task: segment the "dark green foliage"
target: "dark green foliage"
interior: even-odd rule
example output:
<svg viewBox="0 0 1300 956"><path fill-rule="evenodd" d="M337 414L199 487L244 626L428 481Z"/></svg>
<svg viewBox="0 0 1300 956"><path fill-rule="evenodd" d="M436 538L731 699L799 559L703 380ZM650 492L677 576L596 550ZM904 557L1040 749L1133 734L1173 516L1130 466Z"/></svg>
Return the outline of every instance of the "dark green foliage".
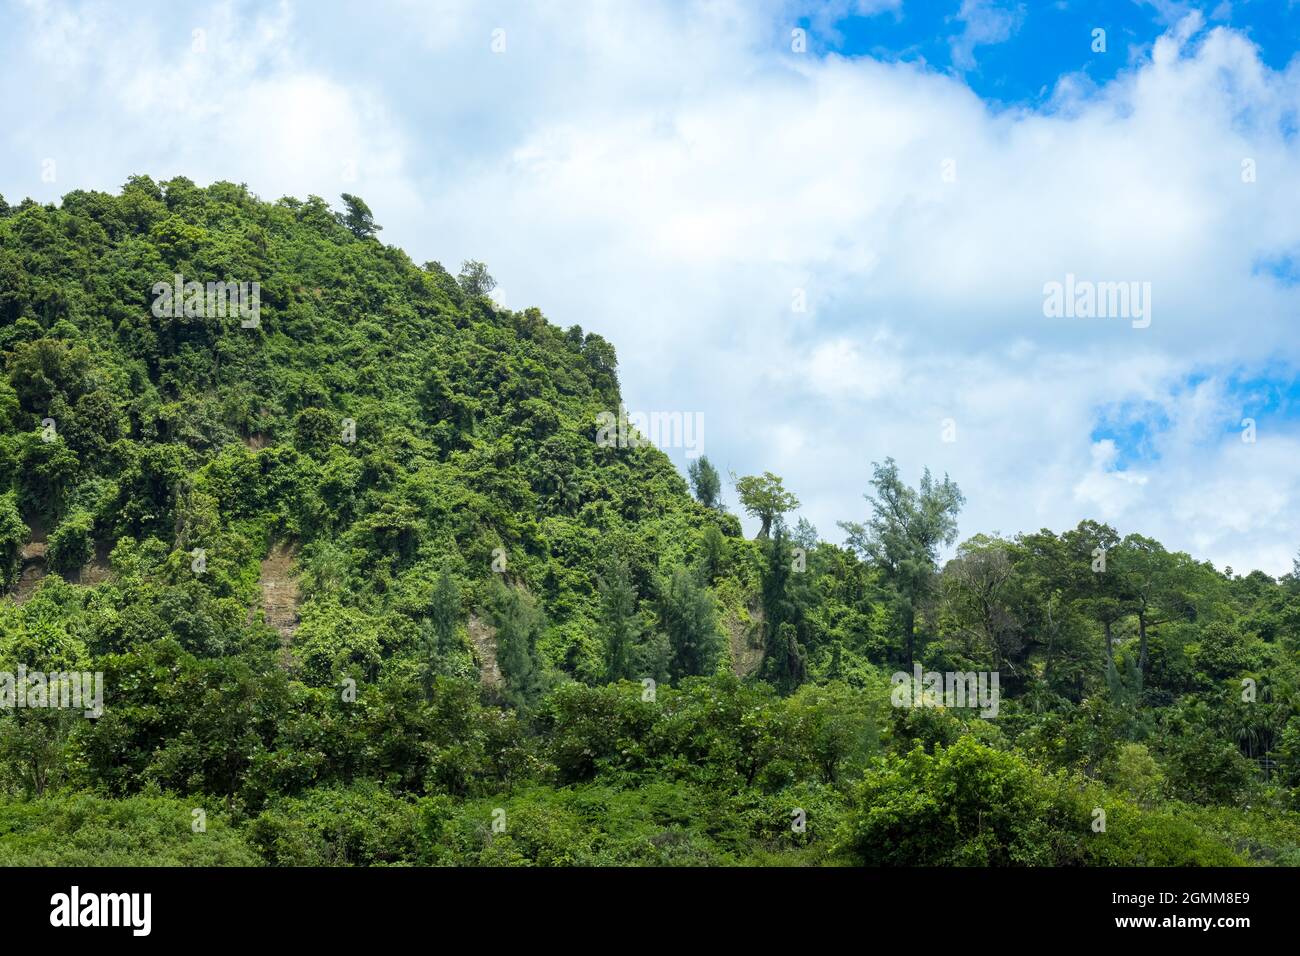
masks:
<svg viewBox="0 0 1300 956"><path fill-rule="evenodd" d="M504 699L514 708L527 709L537 702L544 685L541 663L537 652L538 640L544 628L544 621L540 611L531 597L517 589L503 584L496 584L489 613L496 631L497 659L505 686Z"/></svg>
<svg viewBox="0 0 1300 956"><path fill-rule="evenodd" d="M345 212L339 215L339 222L351 232L353 236L359 239L372 238L383 228L375 224L371 210L363 200L356 196L345 193L341 197L345 206Z"/></svg>
<svg viewBox="0 0 1300 956"><path fill-rule="evenodd" d="M701 534L700 553L698 566L701 582L711 587L725 570L726 554L726 542L720 530L712 525L708 525Z"/></svg>
<svg viewBox="0 0 1300 956"><path fill-rule="evenodd" d="M600 582L600 605L598 617L598 633L605 646L605 673L607 681L614 682L633 676L633 665L642 634L637 608L638 598L625 562L615 557Z"/></svg>
<svg viewBox="0 0 1300 956"><path fill-rule="evenodd" d="M28 529L18 512L15 492L8 492L0 496L0 585L8 586L13 580L18 570L20 551L28 536Z"/></svg>
<svg viewBox="0 0 1300 956"><path fill-rule="evenodd" d="M670 650L669 671L674 681L689 676L709 674L714 670L721 651L722 639L718 629L718 616L715 602L707 590L685 568L676 568L660 587L660 613Z"/></svg>
<svg viewBox="0 0 1300 956"><path fill-rule="evenodd" d="M800 627L804 622L803 590L799 585L805 572L798 570L801 565L794 555L784 523L777 521L775 534L764 545L765 568L762 579L762 599L765 616L766 648L763 674L781 691L787 694L807 678L807 653L800 640Z"/></svg>
<svg viewBox="0 0 1300 956"><path fill-rule="evenodd" d="M429 606L429 617L421 632L420 661L422 684L427 696L431 696L435 675L449 672L449 664L458 643L458 629L462 614L460 589L449 569L444 568L439 575L433 588Z"/></svg>
<svg viewBox="0 0 1300 956"><path fill-rule="evenodd" d="M786 621L779 624L768 643L766 662L768 675L778 689L788 691L802 684L807 676L807 666L806 653L798 641L797 630L793 624Z"/></svg>
<svg viewBox="0 0 1300 956"><path fill-rule="evenodd" d="M1095 793L1082 792L1065 777L1039 775L1021 757L982 746L968 736L930 755L921 749L881 760L868 771L840 837L843 851L865 865L933 866L1074 865L1103 862L1110 865L1227 866L1243 862L1237 854L1174 815L1149 813ZM1092 829L1096 809L1106 811L1106 831Z"/></svg>
<svg viewBox="0 0 1300 956"><path fill-rule="evenodd" d="M688 464L688 473L693 493L698 501L707 508L722 510L721 493L721 478L706 456L702 456Z"/></svg>

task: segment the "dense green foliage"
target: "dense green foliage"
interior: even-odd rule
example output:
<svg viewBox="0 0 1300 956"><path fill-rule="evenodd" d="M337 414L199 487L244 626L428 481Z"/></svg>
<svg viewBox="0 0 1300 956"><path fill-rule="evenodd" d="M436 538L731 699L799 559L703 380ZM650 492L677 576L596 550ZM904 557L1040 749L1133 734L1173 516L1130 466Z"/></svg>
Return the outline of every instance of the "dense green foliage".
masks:
<svg viewBox="0 0 1300 956"><path fill-rule="evenodd" d="M136 177L117 195L73 191L57 206L0 204L0 509L0 671L103 671L104 715L57 709L0 710L0 846L12 862L205 864L1212 864L1300 862L1300 578L1235 575L1089 520L1070 531L968 539L941 567L964 497L949 478L909 487L891 460L875 466L868 516L845 522L847 546L821 542L776 474L736 478L741 505L762 524L753 541L723 506L718 472L701 457L685 480L656 448L596 443L597 415L621 407L615 349L599 336L494 305L486 266L469 260L456 276L380 244L370 208L351 195L337 215L319 198L262 203L240 186ZM891 707L890 674L923 670L998 672L1002 701L995 719L969 708ZM260 314L156 315L154 285L257 281Z"/></svg>

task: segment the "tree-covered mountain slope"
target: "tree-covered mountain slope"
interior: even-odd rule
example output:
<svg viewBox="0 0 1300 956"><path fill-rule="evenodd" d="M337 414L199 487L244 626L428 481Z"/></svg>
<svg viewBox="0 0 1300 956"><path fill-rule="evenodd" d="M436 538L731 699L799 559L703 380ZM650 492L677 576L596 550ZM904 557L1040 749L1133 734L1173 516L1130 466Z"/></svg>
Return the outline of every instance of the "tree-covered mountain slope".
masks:
<svg viewBox="0 0 1300 956"><path fill-rule="evenodd" d="M228 183L201 190L182 178L158 186L141 176L120 194L71 193L57 211L26 203L4 218L0 264L5 289L0 337L11 370L0 394L5 426L6 572L13 578L22 524L48 542L48 568L74 578L99 547L123 547L120 560L153 561L203 548L207 571L192 580L189 558L172 560L171 579L194 605L213 597L225 611L198 615L180 643L194 653L228 653L246 638L238 608L255 600L256 564L277 540L293 540L305 576L299 656L309 677L332 680L355 662L371 678L387 653L415 640L442 570L456 578L467 607L484 605L493 577L526 589L547 612L540 650L549 663L585 679L604 674L603 654L589 639L598 571L617 551L644 592L664 562L683 562L705 524L738 534L737 522L693 502L683 480L658 449L601 447L594 440L596 415L620 406L614 349L598 335L550 326L536 309L506 313L481 293L482 273L458 283L435 262L419 267L373 238L373 225L341 221L318 199L265 204ZM248 329L239 316L153 316L155 283L259 282L259 326ZM43 442L41 422L50 420L58 438ZM347 638L334 625L341 616L351 621Z"/></svg>
<svg viewBox="0 0 1300 956"><path fill-rule="evenodd" d="M776 474L734 477L738 498L762 529L751 541L721 503L719 476L703 457L683 477L656 447L601 439L600 424L622 408L614 347L598 335L494 304L483 264L466 261L455 275L384 245L362 199L263 202L240 186L132 178L118 195L73 191L57 206L0 204L0 705L6 673L102 673L102 714L40 704L0 707L0 848L24 863L519 864L953 863L964 864L1300 863L1300 590L1294 577L1237 576L1089 520L1069 531L971 538L942 566L964 498L948 477L908 486L890 459L876 466L864 519L845 521L846 546L821 541ZM897 678L922 672L997 674L1002 698L991 706L899 700Z"/></svg>

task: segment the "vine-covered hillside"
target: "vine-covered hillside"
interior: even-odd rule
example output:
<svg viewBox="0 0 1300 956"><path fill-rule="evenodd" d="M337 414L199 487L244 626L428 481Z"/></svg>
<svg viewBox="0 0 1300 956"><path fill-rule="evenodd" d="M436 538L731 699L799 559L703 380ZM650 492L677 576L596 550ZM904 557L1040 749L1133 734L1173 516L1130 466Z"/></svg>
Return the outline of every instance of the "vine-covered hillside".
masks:
<svg viewBox="0 0 1300 956"><path fill-rule="evenodd" d="M648 443L600 441L598 424L623 409L614 346L598 335L494 304L485 266L418 264L386 244L361 198L262 201L240 186L137 177L117 195L75 190L58 206L0 205L0 673L102 672L102 714L38 704L0 708L0 846L14 862L37 864L688 864L789 863L968 864L1300 863L1300 587L1294 577L1238 576L1089 520L1068 531L967 539L945 565L964 499L955 481L925 476L912 488L881 452L862 514L846 516L844 546L824 542L777 475L731 476L741 505L761 527L747 540L707 456L692 460L688 479ZM900 706L895 672L997 674L996 706Z"/></svg>

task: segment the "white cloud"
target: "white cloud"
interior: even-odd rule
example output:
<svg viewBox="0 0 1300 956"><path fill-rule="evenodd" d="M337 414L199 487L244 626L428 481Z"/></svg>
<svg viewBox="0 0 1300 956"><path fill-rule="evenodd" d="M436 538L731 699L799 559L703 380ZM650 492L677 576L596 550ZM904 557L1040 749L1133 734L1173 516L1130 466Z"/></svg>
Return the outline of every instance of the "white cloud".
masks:
<svg viewBox="0 0 1300 956"><path fill-rule="evenodd" d="M722 470L781 472L823 534L835 538L835 520L860 517L871 462L892 454L912 479L926 465L955 477L968 497L962 532L1061 529L1093 516L1236 568L1287 571L1300 536L1294 434L1261 411L1258 443L1244 446L1231 430L1244 411L1224 384L1227 373L1265 361L1300 363L1295 290L1253 273L1257 260L1300 249L1300 148L1286 129L1300 105L1300 67L1271 71L1242 34L1182 20L1133 68L1099 88L1063 80L1045 111L991 111L960 79L908 64L789 53L789 25L808 10L797 4L674 6L579 3L530 10L511 5L380 3L365 11L285 5L262 15L226 4L149 17L44 1L2 16L30 37L0 76L32 93L0 103L0 192L50 199L73 187L115 188L132 172L244 181L262 195L357 192L373 207L387 239L421 260L485 259L517 308L538 304L554 322L600 332L616 343L629 407L706 412L709 455ZM1043 318L1042 285L1069 272L1086 279L1151 281L1154 321L1142 331L1123 321ZM1147 403L1164 417L1149 459L1126 465L1093 435L1106 409ZM971 51L1006 31L970 5ZM40 183L40 156L61 156L59 183ZM209 30L207 58L187 55L193 25ZM494 28L507 30L507 52L488 49ZM1242 158L1254 160L1258 181L1242 182ZM941 440L943 419L956 421L957 442ZM792 310L794 289L805 290L807 311ZM357 181L343 180L343 162L356 159Z"/></svg>
<svg viewBox="0 0 1300 956"><path fill-rule="evenodd" d="M1011 37L1024 17L1023 8L1017 5L1001 5L995 0L963 0L955 19L963 24L963 30L949 41L953 65L962 70L970 70L976 66L974 52L977 47L1004 42Z"/></svg>
<svg viewBox="0 0 1300 956"><path fill-rule="evenodd" d="M24 83L30 97L8 99L0 108L11 143L22 143L28 155L56 159L58 175L53 184L40 181L41 166L18 150L4 166L4 188L51 201L72 188L116 188L132 173L144 171L163 178L181 174L198 181L244 181L266 198L317 193L333 198L343 191L363 192L380 206L418 201L404 177L402 136L376 96L303 64L294 54L295 14L287 2L250 17L228 2L198 7L181 16L141 17L136 10L29 0L30 18L21 27L29 57L5 63L5 85Z"/></svg>

